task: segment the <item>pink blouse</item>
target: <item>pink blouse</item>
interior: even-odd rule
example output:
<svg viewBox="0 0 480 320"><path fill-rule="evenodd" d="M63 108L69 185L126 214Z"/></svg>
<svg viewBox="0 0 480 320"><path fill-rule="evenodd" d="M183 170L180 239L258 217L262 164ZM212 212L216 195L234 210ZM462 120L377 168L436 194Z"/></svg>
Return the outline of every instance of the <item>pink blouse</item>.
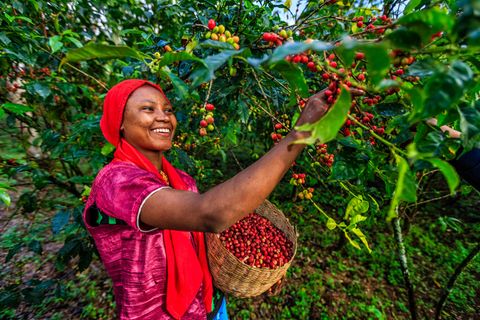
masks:
<svg viewBox="0 0 480 320"><path fill-rule="evenodd" d="M115 297L119 319L150 319L154 320L173 319L167 312L165 304L166 296L166 260L163 236L163 231L159 229L147 230L142 230L139 224L139 213L142 206L148 197L159 190L169 187L153 174L127 162L112 162L103 168L97 176L92 186L91 193L87 201L84 213L84 220L88 230L93 237L103 263L109 275L113 281ZM196 297L182 319L206 319L206 312L203 302L202 286ZM95 225L97 211L95 206L107 215L123 221L127 224L115 225L107 224ZM194 180L185 173L177 169L186 182L190 191L198 192Z"/></svg>

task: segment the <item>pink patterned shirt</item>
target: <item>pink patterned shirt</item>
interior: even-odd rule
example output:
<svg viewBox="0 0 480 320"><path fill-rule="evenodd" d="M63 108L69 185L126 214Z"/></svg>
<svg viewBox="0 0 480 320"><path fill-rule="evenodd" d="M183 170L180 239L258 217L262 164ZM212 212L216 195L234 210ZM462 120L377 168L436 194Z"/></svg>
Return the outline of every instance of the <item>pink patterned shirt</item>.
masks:
<svg viewBox="0 0 480 320"><path fill-rule="evenodd" d="M113 162L101 169L94 182L84 212L84 221L95 242L102 261L109 275L113 281L117 311L119 319L136 319L153 320L174 319L166 312L166 260L162 229L142 230L139 222L139 212L146 199L159 190L170 187L161 181L153 174L127 162ZM182 319L206 319L206 312L203 302L202 286L196 297ZM107 215L122 220L127 224L118 225L104 224L96 225L97 208ZM186 182L190 191L198 192L194 180L185 173L177 169L179 173Z"/></svg>

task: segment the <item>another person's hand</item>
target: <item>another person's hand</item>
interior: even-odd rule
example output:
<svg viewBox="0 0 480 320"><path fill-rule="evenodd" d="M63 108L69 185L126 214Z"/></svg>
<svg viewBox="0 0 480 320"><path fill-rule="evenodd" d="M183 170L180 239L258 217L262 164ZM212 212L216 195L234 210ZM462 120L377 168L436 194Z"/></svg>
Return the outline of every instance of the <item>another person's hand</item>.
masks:
<svg viewBox="0 0 480 320"><path fill-rule="evenodd" d="M444 125L440 127L440 130L443 132L447 132L451 138L457 138L457 139L461 137L461 132L454 129L446 125ZM438 122L439 121L435 118L431 118L426 120L426 123L432 126L437 126Z"/></svg>

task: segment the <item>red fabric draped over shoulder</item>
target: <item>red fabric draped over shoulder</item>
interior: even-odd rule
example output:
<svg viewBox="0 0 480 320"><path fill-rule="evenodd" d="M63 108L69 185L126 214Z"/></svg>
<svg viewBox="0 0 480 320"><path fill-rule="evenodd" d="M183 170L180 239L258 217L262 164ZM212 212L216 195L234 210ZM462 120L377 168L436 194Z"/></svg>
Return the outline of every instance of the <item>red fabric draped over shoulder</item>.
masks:
<svg viewBox="0 0 480 320"><path fill-rule="evenodd" d="M164 243L166 251L167 269L167 282L166 305L167 311L175 318L179 319L185 313L195 297L203 282L204 303L207 312L211 312L213 289L211 275L209 271L204 236L203 232L192 232L195 246L193 246L190 236L190 232L171 230L164 230ZM125 106L130 95L137 89L145 85L149 85L157 89L165 96L162 89L157 85L145 80L133 79L122 81L110 89L105 97L103 113L100 123L100 127L105 138L116 147L113 161L125 161L133 163L139 167L155 174L159 179L164 180L154 165L142 154L121 137L120 132ZM175 168L163 156L162 161L162 169L168 177L171 186L175 189L186 190L187 186Z"/></svg>

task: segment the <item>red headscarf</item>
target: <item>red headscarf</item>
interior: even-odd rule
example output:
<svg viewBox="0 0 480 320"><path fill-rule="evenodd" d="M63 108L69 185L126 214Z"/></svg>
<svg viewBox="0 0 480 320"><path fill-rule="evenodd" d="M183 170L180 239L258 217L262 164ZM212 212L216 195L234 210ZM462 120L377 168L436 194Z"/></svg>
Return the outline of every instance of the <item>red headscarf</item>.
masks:
<svg viewBox="0 0 480 320"><path fill-rule="evenodd" d="M167 283L166 306L168 312L174 317L178 319L185 313L193 301L202 283L203 283L204 302L207 312L210 312L213 292L212 281L208 266L204 237L203 232L192 232L196 246L196 251L191 241L190 232L171 230L163 230L166 253L167 271ZM143 169L153 173L163 181L162 177L155 166L141 153L120 136L120 129L127 100L134 91L144 85L149 85L157 89L165 96L161 88L157 85L145 80L132 79L122 81L110 89L105 97L103 113L100 123L101 130L106 139L115 146L114 161L125 161L133 163ZM167 175L171 185L174 189L187 190L186 184L173 166L163 156L162 161L162 169Z"/></svg>

